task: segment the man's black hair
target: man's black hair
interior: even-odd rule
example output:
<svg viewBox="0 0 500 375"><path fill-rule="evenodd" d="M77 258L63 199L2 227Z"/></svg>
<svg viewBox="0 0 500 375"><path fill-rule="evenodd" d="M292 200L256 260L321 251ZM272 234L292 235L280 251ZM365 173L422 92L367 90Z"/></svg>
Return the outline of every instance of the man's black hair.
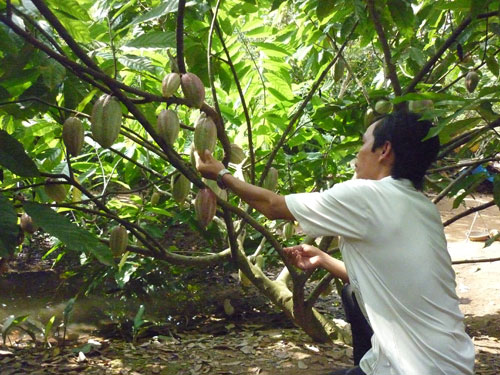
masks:
<svg viewBox="0 0 500 375"><path fill-rule="evenodd" d="M372 151L384 145L386 141L390 142L395 155L395 161L391 171L391 176L396 179L405 178L410 180L416 189L421 190L423 187L424 176L431 163L435 161L440 145L438 136L434 136L422 141L427 135L433 125L431 121L425 120L421 120L419 115L411 112L398 111L390 114L381 119L375 126L373 133L374 141Z"/></svg>

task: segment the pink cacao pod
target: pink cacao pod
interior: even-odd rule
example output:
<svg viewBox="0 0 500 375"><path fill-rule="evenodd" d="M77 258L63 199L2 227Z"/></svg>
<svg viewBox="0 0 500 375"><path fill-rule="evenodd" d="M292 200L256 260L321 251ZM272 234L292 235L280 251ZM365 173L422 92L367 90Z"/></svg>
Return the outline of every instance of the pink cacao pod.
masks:
<svg viewBox="0 0 500 375"><path fill-rule="evenodd" d="M204 113L201 113L195 124L194 139L194 144L197 151L199 155L203 155L204 150L208 150L212 153L214 151L217 139L217 131L216 126L212 119Z"/></svg>
<svg viewBox="0 0 500 375"><path fill-rule="evenodd" d="M120 132L122 117L122 113L120 104L116 97L113 97L109 95L103 95L94 104L91 116L91 129L94 139L104 148L110 147L116 140Z"/></svg>
<svg viewBox="0 0 500 375"><path fill-rule="evenodd" d="M216 209L216 194L211 190L206 188L200 190L197 195L195 201L195 209L196 217L199 222L204 229L212 220L215 215Z"/></svg>
<svg viewBox="0 0 500 375"><path fill-rule="evenodd" d="M204 102L205 98L205 90L204 86L202 82L195 74L191 73L185 73L181 75L181 87L185 98L190 106L197 108L201 108Z"/></svg>
<svg viewBox="0 0 500 375"><path fill-rule="evenodd" d="M70 155L75 156L79 155L83 145L84 137L84 130L82 122L78 118L74 117L70 117L65 120L63 125L62 138L67 150Z"/></svg>
<svg viewBox="0 0 500 375"><path fill-rule="evenodd" d="M165 141L168 145L173 145L179 134L180 126L179 119L176 112L170 109L166 109L161 111L157 119L157 129L158 133Z"/></svg>
<svg viewBox="0 0 500 375"><path fill-rule="evenodd" d="M114 256L118 257L122 255L125 251L128 245L128 234L126 228L120 225L115 227L112 231L110 235L110 241L109 239L110 248Z"/></svg>
<svg viewBox="0 0 500 375"><path fill-rule="evenodd" d="M172 96L178 89L180 85L181 79L179 74L177 73L168 73L164 78L162 82L162 93L164 97L168 98Z"/></svg>
<svg viewBox="0 0 500 375"><path fill-rule="evenodd" d="M24 213L23 213L20 220L20 226L23 231L32 234L38 229L37 227L34 223L32 219L28 214Z"/></svg>

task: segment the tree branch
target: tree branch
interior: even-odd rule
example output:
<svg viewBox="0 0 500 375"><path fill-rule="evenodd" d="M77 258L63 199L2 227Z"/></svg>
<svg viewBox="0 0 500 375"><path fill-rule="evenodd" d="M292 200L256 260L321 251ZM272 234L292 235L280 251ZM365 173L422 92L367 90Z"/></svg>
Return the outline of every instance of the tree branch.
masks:
<svg viewBox="0 0 500 375"><path fill-rule="evenodd" d="M183 38L184 28L184 15L186 0L178 0L178 4L177 23L176 30L177 56L177 62L180 74L186 73L186 68L184 60L184 42Z"/></svg>
<svg viewBox="0 0 500 375"><path fill-rule="evenodd" d="M478 263L491 262L500 261L500 257L498 258L494 258L476 259L462 260L452 261L453 266L454 265L461 264L474 263Z"/></svg>
<svg viewBox="0 0 500 375"><path fill-rule="evenodd" d="M486 203L469 209L460 213L444 222L443 225L445 227L462 218L471 214L485 209L496 205L495 200L491 200L491 201Z"/></svg>
<svg viewBox="0 0 500 375"><path fill-rule="evenodd" d="M468 166L474 166L493 161L500 161L500 157L489 157L491 158L487 158L469 161L447 166L430 169L426 172L429 173L436 173L450 170L462 168Z"/></svg>

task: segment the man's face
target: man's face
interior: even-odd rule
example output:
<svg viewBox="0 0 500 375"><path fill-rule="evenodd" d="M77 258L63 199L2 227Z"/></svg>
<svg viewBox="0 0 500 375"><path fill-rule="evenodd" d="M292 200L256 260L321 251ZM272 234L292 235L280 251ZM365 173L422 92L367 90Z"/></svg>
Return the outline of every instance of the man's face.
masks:
<svg viewBox="0 0 500 375"><path fill-rule="evenodd" d="M375 122L368 127L363 136L363 144L358 153L355 165L356 174L356 178L361 179L365 179L376 180L380 178L381 163L380 162L380 155L382 151L382 147L377 148L374 152L372 148L374 141L373 131L378 122Z"/></svg>

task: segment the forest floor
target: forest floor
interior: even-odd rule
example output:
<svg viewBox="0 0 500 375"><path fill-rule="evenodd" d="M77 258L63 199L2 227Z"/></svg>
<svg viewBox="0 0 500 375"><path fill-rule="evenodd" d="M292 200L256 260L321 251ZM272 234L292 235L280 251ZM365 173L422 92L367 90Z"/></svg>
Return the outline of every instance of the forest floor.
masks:
<svg viewBox="0 0 500 375"><path fill-rule="evenodd" d="M314 342L280 313L275 310L251 289L243 290L237 282L237 275L233 275L215 281L213 286L223 297L230 296L236 310L235 314L229 317L224 315L221 304L211 315L199 316L183 329L160 329L132 343L130 339L107 334L81 322L75 322L71 327L65 347L52 338L52 348L32 347L32 341L25 335L9 334L6 346L0 346L0 374L120 374L124 375L169 374L256 374L283 375L324 374L333 369L352 366L352 348L344 343L320 344ZM500 375L500 262L461 263L454 266L457 277L457 289L468 332L474 340L476 351L476 375ZM472 242L466 237L469 230L500 230L500 213L496 205L476 216L472 215L459 220L445 229L453 261L500 257L500 241L484 249L484 242ZM342 318L342 312L337 294L333 292L329 297L319 301L319 310L333 317ZM451 205L447 200L438 205L444 220L456 214L458 210L450 211ZM487 196L479 196L474 200L465 200L467 208L483 203L492 198Z"/></svg>

